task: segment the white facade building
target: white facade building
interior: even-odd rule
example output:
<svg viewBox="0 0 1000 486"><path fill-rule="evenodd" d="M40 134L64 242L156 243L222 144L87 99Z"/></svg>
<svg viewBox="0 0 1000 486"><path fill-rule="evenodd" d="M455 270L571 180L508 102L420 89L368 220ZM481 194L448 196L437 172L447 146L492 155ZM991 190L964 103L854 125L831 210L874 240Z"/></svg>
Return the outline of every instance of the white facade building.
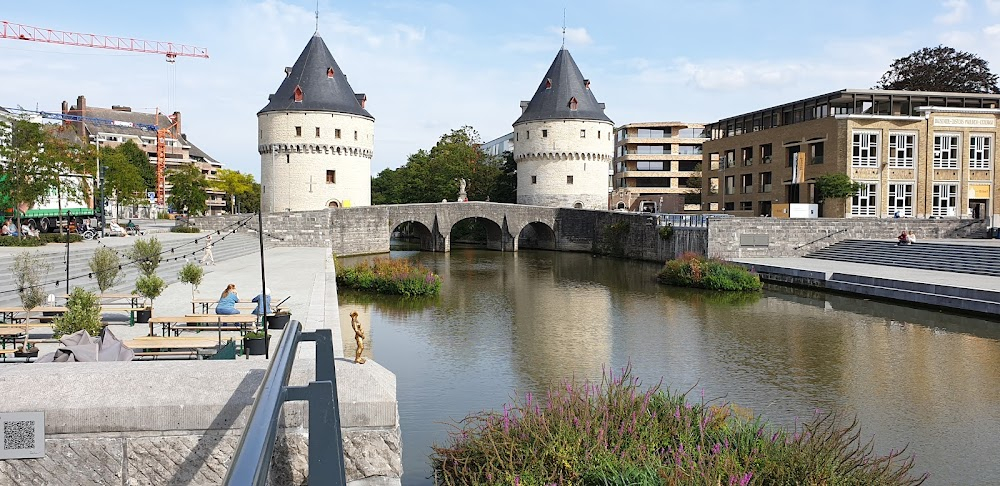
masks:
<svg viewBox="0 0 1000 486"><path fill-rule="evenodd" d="M604 113L604 104L598 102L590 88L590 81L584 78L569 52L564 47L557 55L531 100L521 103L522 114L514 123L514 158L517 165L517 203L531 205L596 209L606 209L609 187L609 173L614 152L614 124Z"/></svg>
<svg viewBox="0 0 1000 486"><path fill-rule="evenodd" d="M268 105L258 113L259 136L258 151L261 155L262 211L270 212L314 210L330 207L368 206L371 202L371 161L374 145L374 118L364 109L366 95L355 93L320 36L316 34L311 39L293 66L286 69L286 77L275 93L270 96Z"/></svg>

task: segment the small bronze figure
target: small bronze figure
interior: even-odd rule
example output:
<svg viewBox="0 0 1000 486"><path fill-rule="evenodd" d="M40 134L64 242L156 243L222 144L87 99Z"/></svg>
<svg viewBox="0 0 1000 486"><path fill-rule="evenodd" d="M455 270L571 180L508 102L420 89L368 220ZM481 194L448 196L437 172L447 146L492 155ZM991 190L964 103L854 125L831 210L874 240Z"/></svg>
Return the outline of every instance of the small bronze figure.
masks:
<svg viewBox="0 0 1000 486"><path fill-rule="evenodd" d="M364 349L364 342L365 336L361 325L358 320L358 313L355 311L350 314L351 320L351 326L354 331L356 344L357 344L356 355L354 362L358 364L364 364L367 360L361 356Z"/></svg>

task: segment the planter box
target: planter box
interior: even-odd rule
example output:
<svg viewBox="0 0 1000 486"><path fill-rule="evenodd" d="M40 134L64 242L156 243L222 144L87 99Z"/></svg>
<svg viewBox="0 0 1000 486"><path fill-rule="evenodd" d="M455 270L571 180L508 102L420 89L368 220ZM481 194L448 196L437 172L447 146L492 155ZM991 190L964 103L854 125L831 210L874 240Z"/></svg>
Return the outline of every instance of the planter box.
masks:
<svg viewBox="0 0 1000 486"><path fill-rule="evenodd" d="M287 324L290 320L291 315L290 314L282 314L267 316L266 318L269 329L283 329Z"/></svg>
<svg viewBox="0 0 1000 486"><path fill-rule="evenodd" d="M271 336L269 335L266 340L262 338L250 339L243 339L244 352L248 355L265 355L269 342Z"/></svg>
<svg viewBox="0 0 1000 486"><path fill-rule="evenodd" d="M136 323L148 323L150 318L152 317L152 309L151 308L144 310L136 311Z"/></svg>
<svg viewBox="0 0 1000 486"><path fill-rule="evenodd" d="M14 351L14 358L37 358L39 351L36 347L34 350L26 352Z"/></svg>

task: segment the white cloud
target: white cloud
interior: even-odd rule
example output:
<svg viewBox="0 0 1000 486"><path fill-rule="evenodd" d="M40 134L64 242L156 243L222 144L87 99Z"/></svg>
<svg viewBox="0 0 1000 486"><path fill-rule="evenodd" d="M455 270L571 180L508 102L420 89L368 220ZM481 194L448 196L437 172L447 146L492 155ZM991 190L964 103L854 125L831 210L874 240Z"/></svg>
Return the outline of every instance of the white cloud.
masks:
<svg viewBox="0 0 1000 486"><path fill-rule="evenodd" d="M995 25L988 26L983 29L983 33L988 37L996 38L1000 38L1000 24L993 24Z"/></svg>
<svg viewBox="0 0 1000 486"><path fill-rule="evenodd" d="M945 0L942 4L944 8L949 9L947 12L939 15L934 18L935 22L942 24L949 25L957 24L965 20L969 7L966 0Z"/></svg>
<svg viewBox="0 0 1000 486"><path fill-rule="evenodd" d="M995 15L1000 13L1000 0L985 0L986 7L987 7L988 12Z"/></svg>
<svg viewBox="0 0 1000 486"><path fill-rule="evenodd" d="M587 46L592 44L593 40L587 31L587 29L583 27L577 28L567 27L565 33L565 38L568 46ZM562 28L558 27L551 27L548 31L562 36Z"/></svg>

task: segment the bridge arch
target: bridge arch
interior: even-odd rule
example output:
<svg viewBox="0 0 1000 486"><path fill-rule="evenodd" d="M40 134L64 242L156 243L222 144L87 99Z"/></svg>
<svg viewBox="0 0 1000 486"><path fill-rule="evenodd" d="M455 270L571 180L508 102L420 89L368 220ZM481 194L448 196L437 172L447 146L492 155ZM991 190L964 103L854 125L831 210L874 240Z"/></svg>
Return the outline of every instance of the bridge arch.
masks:
<svg viewBox="0 0 1000 486"><path fill-rule="evenodd" d="M507 235L503 224L503 220L499 223L489 217L475 216L468 216L454 222L449 228L448 232L450 240L453 244L467 238L472 237L476 239L485 236L485 245L487 249L499 251L514 251L511 240ZM462 228L461 223L470 221L474 221L479 229L483 231L484 235L476 231L475 234L467 235L457 234L456 228Z"/></svg>
<svg viewBox="0 0 1000 486"><path fill-rule="evenodd" d="M406 241L419 245L420 250L425 251L437 251L436 245L439 240L431 229L422 222L413 220L408 220L400 222L391 228L390 242L394 239L400 241Z"/></svg>
<svg viewBox="0 0 1000 486"><path fill-rule="evenodd" d="M519 248L526 248L552 250L556 250L556 241L554 229L546 223L538 221L534 221L525 225L518 234L517 239Z"/></svg>

